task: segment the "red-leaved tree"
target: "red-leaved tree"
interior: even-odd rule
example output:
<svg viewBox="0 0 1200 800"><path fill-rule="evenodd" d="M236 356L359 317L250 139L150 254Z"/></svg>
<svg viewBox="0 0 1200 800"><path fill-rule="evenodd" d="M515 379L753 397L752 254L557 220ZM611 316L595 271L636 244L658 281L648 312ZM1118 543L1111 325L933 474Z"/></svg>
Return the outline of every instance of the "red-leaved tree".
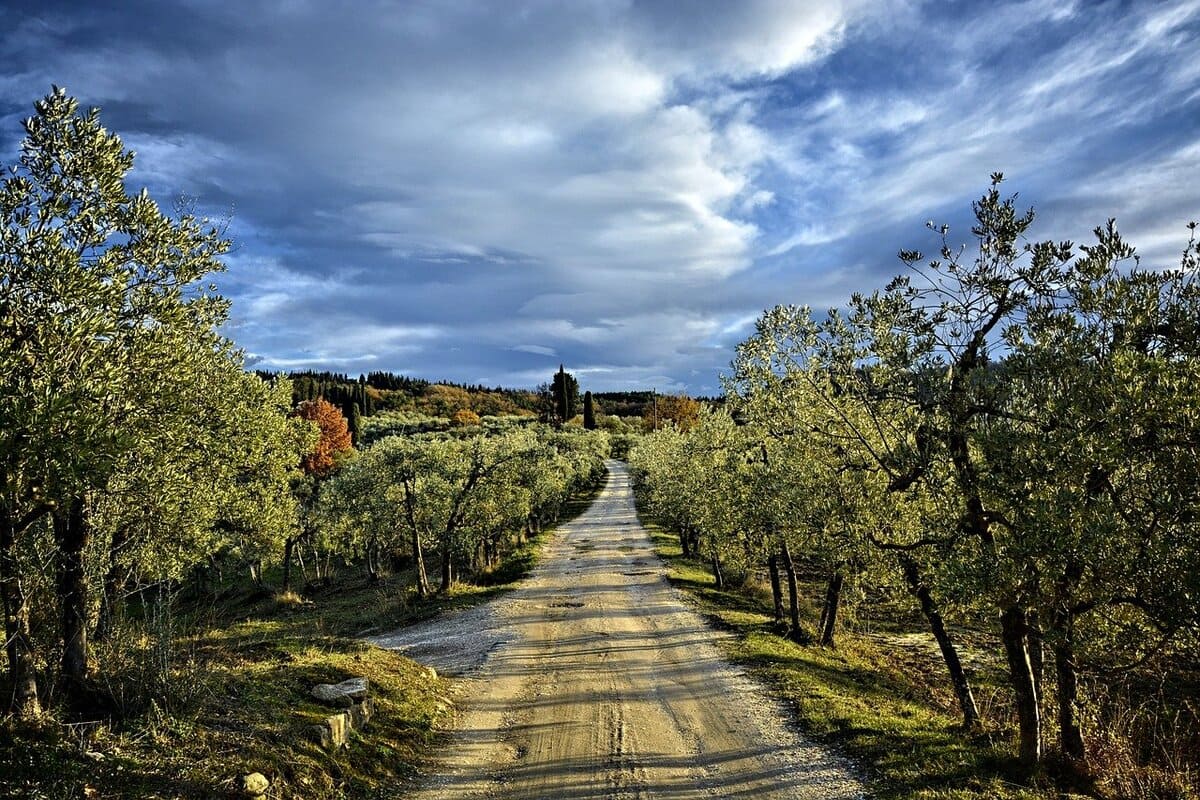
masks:
<svg viewBox="0 0 1200 800"><path fill-rule="evenodd" d="M302 467L306 474L320 478L330 473L335 465L339 455L348 452L353 448L347 420L338 408L322 398L301 402L295 410L296 416L316 423L319 428L320 436L312 452L302 458Z"/></svg>

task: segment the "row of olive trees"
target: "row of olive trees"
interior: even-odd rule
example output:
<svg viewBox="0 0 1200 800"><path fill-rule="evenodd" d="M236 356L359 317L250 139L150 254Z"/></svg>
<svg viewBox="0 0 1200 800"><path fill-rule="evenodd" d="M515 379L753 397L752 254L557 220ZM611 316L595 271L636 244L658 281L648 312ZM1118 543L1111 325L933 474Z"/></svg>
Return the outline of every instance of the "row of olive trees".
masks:
<svg viewBox="0 0 1200 800"><path fill-rule="evenodd" d="M709 414L687 437L672 429L657 433L636 450L633 459L653 508L720 567L720 559L792 570L793 551L823 566L829 577L818 637L831 642L840 589L853 575L876 586L900 586L917 599L939 643L968 727L980 723L970 684L945 623L946 606L993 622L1015 703L1021 761L1031 766L1043 759L1044 714L1053 713L1060 755L1079 766L1086 760L1080 677L1194 649L1200 639L1200 448L1200 302L1195 241L1187 243L1180 270L1144 270L1110 222L1077 257L1072 243L1024 243L1033 213L1021 213L999 193L997 175L990 190L975 206L975 255L951 247L941 227L938 258L903 252L909 272L872 296L854 296L846 309L815 318L806 308L777 307L759 319L755 335L741 345L726 387L730 413Z"/></svg>
<svg viewBox="0 0 1200 800"><path fill-rule="evenodd" d="M3 604L8 704L21 714L37 713L49 689L38 678L58 674L58 695L71 704L85 695L91 666L88 637L105 634L128 586L176 579L209 554L223 548L254 551L296 515L288 490L290 474L311 442L309 428L290 418L290 386L268 385L243 371L241 355L218 332L228 304L203 283L228 247L220 230L182 210L169 217L144 193L130 194L124 183L134 155L101 126L96 110L81 114L74 99L58 88L34 106L19 156L0 185L0 598ZM57 617L57 665L47 664L50 652L40 652L30 619Z"/></svg>
<svg viewBox="0 0 1200 800"><path fill-rule="evenodd" d="M431 592L426 553L436 552L441 592L448 591L459 570L481 570L494 566L509 549L557 518L565 501L574 493L598 485L604 474L604 459L608 453L608 435L598 431L556 431L545 425L517 425L476 429L462 435L430 434L384 437L349 462L327 482L315 509L325 549L362 559L373 576L386 553L406 552L414 568L415 590L422 598Z"/></svg>

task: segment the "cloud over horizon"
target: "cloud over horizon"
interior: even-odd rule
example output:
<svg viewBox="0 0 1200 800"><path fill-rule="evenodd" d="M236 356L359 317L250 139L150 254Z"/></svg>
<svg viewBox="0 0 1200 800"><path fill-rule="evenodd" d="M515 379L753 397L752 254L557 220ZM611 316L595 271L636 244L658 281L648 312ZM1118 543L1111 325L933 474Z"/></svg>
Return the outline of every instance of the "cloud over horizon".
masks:
<svg viewBox="0 0 1200 800"><path fill-rule="evenodd" d="M719 372L759 311L780 301L831 306L897 272L896 250L919 244L925 218L945 218L959 229L991 171L1000 170L1043 215L1034 235L1077 239L1111 215L1150 260L1177 254L1200 203L1188 180L1199 163L1200 67L1188 56L1200 37L1200 12L1194 3L1065 4L1058 2L932 4L913 1L690 3L589 0L583 3L357 2L350 14L300 0L241 5L191 0L78 10L70 4L6 4L15 23L0 34L0 161L12 157L29 104L56 82L102 113L139 156L132 180L164 199L186 192L215 213L232 210L236 249L218 283L235 304L229 334L264 367L391 371L476 383L530 386L547 379L561 360L592 390L639 388L714 393Z"/></svg>

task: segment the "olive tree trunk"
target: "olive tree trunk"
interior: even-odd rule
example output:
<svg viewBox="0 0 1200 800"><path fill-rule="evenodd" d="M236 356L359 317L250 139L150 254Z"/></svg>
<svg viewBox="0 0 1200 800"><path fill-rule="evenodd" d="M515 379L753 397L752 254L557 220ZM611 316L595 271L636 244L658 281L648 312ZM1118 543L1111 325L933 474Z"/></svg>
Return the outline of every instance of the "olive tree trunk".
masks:
<svg viewBox="0 0 1200 800"><path fill-rule="evenodd" d="M789 613L790 623L787 637L801 644L811 644L812 638L801 626L799 616L799 600L796 569L787 543L785 539L781 544L781 556L786 574L789 599Z"/></svg>
<svg viewBox="0 0 1200 800"><path fill-rule="evenodd" d="M449 592L453 579L452 552L449 537L443 539L440 550L440 563L441 581L438 590L438 594L445 594Z"/></svg>
<svg viewBox="0 0 1200 800"><path fill-rule="evenodd" d="M287 592L291 590L291 586L292 566L294 558L294 551L298 538L289 536L285 541L284 553L282 565L282 591Z"/></svg>
<svg viewBox="0 0 1200 800"><path fill-rule="evenodd" d="M715 584L716 590L724 590L725 586L725 582L719 556L718 554L714 553L711 558L711 568Z"/></svg>
<svg viewBox="0 0 1200 800"><path fill-rule="evenodd" d="M981 723L980 715L971 686L954 643L945 626L944 621L927 585L922 578L916 563L906 558L900 563L910 592L919 601L922 611L936 640L950 675L951 680L963 717L963 725L966 730L977 730Z"/></svg>
<svg viewBox="0 0 1200 800"><path fill-rule="evenodd" d="M83 698L88 672L87 614L87 590L84 555L90 536L90 528L82 498L75 498L68 505L65 513L55 511L53 517L53 526L56 545L56 585L61 613L61 634L63 649L61 665L61 678L64 694L69 703L76 703Z"/></svg>
<svg viewBox="0 0 1200 800"><path fill-rule="evenodd" d="M768 568L771 586L773 603L774 622L778 624L784 621L784 613L781 580L777 555L773 552L768 559Z"/></svg>
<svg viewBox="0 0 1200 800"><path fill-rule="evenodd" d="M1028 768L1035 767L1041 760L1041 720L1035 680L1028 647L1028 613L1020 604L1014 604L1003 611L1000 618L1001 632L1013 690L1019 726L1019 758L1022 765Z"/></svg>
<svg viewBox="0 0 1200 800"><path fill-rule="evenodd" d="M1079 696L1078 669L1075 650L1076 640L1076 613L1072 606L1073 597L1084 572L1083 563L1077 559L1069 559L1062 576L1056 583L1056 601L1050 620L1052 648L1057 694L1057 722L1059 743L1062 756L1075 767L1081 767L1086 759L1086 755L1078 709Z"/></svg>
<svg viewBox="0 0 1200 800"><path fill-rule="evenodd" d="M416 589L419 597L423 598L431 594L419 531L414 528L410 532L411 549L416 573Z"/></svg>
<svg viewBox="0 0 1200 800"><path fill-rule="evenodd" d="M29 610L20 578L15 549L16 536L21 532L19 524L5 510L0 517L0 599L3 605L5 638L11 696L8 705L15 714L24 717L35 716L42 712L38 696L33 644L30 633Z"/></svg>
<svg viewBox="0 0 1200 800"><path fill-rule="evenodd" d="M834 646L834 637L837 617L844 580L844 574L839 567L828 581L819 628L820 644L824 646Z"/></svg>

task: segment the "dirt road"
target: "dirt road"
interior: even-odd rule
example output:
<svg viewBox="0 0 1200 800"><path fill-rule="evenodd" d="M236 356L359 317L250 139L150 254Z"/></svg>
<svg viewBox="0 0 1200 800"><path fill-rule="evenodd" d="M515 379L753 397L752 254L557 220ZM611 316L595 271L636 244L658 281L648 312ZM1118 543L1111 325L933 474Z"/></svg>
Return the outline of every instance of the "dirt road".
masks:
<svg viewBox="0 0 1200 800"><path fill-rule="evenodd" d="M636 518L628 474L621 462L610 462L607 486L586 513L560 531L548 545L538 568L520 588L494 603L375 639L376 644L401 650L417 660L465 677L458 688L464 712L423 788L412 796L427 800L470 798L570 799L665 798L861 798L863 789L844 763L790 731L777 704L765 699L762 689L724 660L714 643L722 634L711 630L664 578L665 569Z"/></svg>

